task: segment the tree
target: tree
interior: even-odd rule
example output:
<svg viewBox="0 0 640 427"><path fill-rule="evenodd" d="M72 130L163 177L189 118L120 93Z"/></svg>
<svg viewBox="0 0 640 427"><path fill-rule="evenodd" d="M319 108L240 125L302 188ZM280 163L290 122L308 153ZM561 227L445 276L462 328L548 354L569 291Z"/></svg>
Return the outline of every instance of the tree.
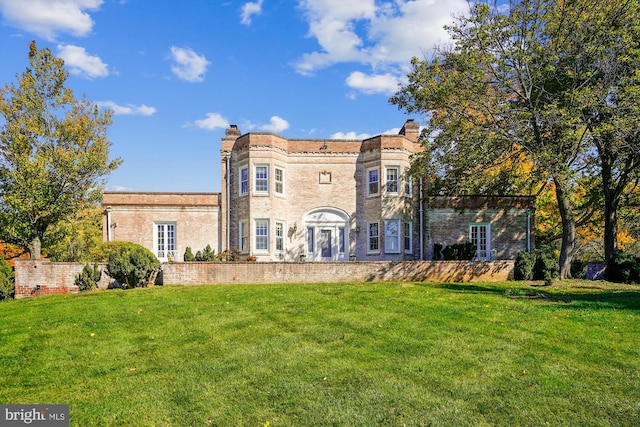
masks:
<svg viewBox="0 0 640 427"><path fill-rule="evenodd" d="M603 1L592 4L587 19L578 19L579 30L566 34L574 48L570 54L595 76L589 84L583 86L579 92L577 99L581 106L581 119L589 130L595 149L592 162L598 167L603 199L604 221L604 257L606 262L612 259L618 250L618 214L623 197L632 191L634 181L638 181L640 166L640 106L637 101L640 96L640 5L637 1Z"/></svg>
<svg viewBox="0 0 640 427"><path fill-rule="evenodd" d="M33 259L40 259L42 242L50 227L72 216L83 206L100 200L104 177L121 164L119 159L109 160L109 149L111 145L106 136L107 127L111 124L111 113L107 110L101 113L97 106L86 101L85 96L80 100L75 99L71 90L64 85L69 73L65 70L63 60L55 57L48 48L38 50L35 41L29 45L29 68L17 78L17 85L8 85L0 90L0 109L4 122L0 130L0 239L27 249Z"/></svg>
<svg viewBox="0 0 640 427"><path fill-rule="evenodd" d="M589 25L599 25L599 34L605 33L611 21L608 16L620 10L614 11L616 2L606 2L607 7L594 8L593 1L512 0L508 12L503 13L497 3L476 3L472 5L470 16L458 18L448 29L455 43L451 48L439 50L432 60L413 59L409 82L389 101L410 112L419 112L430 116L425 142L432 166L444 170L447 178L462 184L495 165L498 160L525 158L532 164L531 179L543 183L552 184L562 227L560 258L560 278L571 277L570 269L576 246L576 198L574 194L579 182L593 184L594 165L592 132L582 116L586 107L584 90L598 83L594 67L583 55L574 55L581 49L589 52L600 49L599 43L610 44L610 38L588 38ZM588 207L592 210L599 197L594 197Z"/></svg>
<svg viewBox="0 0 640 427"><path fill-rule="evenodd" d="M102 223L103 209L96 204L92 204L81 208L73 215L51 226L43 242L47 258L53 261L62 262L89 262L99 260L103 249Z"/></svg>

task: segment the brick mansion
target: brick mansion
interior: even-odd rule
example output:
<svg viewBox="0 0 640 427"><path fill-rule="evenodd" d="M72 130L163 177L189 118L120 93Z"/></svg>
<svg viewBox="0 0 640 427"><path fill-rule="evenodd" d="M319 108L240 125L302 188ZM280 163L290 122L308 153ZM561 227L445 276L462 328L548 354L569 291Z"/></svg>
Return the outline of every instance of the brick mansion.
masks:
<svg viewBox="0 0 640 427"><path fill-rule="evenodd" d="M517 252L532 247L531 233L534 198L521 196L487 197L425 197L422 184L408 176L412 156L424 150L418 142L419 124L408 119L397 135L379 135L362 140L288 139L273 133L242 133L234 124L227 129L221 143L221 193L104 192L103 237L105 241L130 241L147 247L162 261L182 261L186 248L190 247L194 253L208 245L218 253L229 249L239 253L240 258L254 257L258 261L286 262L301 261L388 261L432 258L434 244L446 245L470 241L476 246L476 259L514 259Z"/></svg>

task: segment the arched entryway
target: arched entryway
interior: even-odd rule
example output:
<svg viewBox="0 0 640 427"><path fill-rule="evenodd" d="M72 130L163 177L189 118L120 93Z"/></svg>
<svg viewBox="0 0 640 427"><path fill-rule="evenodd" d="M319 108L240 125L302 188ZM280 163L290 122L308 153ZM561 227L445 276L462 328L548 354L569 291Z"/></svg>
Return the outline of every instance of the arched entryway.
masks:
<svg viewBox="0 0 640 427"><path fill-rule="evenodd" d="M339 209L328 207L322 207L310 211L304 216L306 261L335 261L348 260L349 256L349 216L343 211Z"/></svg>

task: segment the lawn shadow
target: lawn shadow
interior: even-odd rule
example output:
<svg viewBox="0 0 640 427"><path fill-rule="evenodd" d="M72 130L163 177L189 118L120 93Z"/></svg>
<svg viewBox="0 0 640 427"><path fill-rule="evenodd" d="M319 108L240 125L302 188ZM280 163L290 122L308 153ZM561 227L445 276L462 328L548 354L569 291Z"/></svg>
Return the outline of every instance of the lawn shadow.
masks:
<svg viewBox="0 0 640 427"><path fill-rule="evenodd" d="M640 310L640 290L610 289L577 287L573 288L541 287L535 287L514 282L509 282L514 284L514 287L497 286L489 283L483 284L453 283L416 283L416 285L426 286L467 293L500 295L512 299L544 300L556 304L560 307L570 309L582 309L586 308L605 309Z"/></svg>

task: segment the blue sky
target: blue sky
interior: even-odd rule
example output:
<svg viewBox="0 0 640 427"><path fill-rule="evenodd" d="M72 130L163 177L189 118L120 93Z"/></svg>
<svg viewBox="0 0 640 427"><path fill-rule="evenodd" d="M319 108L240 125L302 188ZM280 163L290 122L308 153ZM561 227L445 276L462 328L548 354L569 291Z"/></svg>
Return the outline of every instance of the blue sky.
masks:
<svg viewBox="0 0 640 427"><path fill-rule="evenodd" d="M220 140L229 124L237 124L242 132L274 132L288 138L363 138L383 133L396 133L407 118L411 118L387 101L405 77L412 57L429 55L435 45L447 43L447 35L442 26L452 21L452 15L468 11L467 0L258 0L254 1L202 0L0 0L0 86L16 82L16 74L24 71L28 64L28 45L31 39L64 59L71 76L66 83L75 93L114 111L113 124L109 129L112 156L123 158L123 164L108 177L106 189L138 191L220 191Z"/></svg>

